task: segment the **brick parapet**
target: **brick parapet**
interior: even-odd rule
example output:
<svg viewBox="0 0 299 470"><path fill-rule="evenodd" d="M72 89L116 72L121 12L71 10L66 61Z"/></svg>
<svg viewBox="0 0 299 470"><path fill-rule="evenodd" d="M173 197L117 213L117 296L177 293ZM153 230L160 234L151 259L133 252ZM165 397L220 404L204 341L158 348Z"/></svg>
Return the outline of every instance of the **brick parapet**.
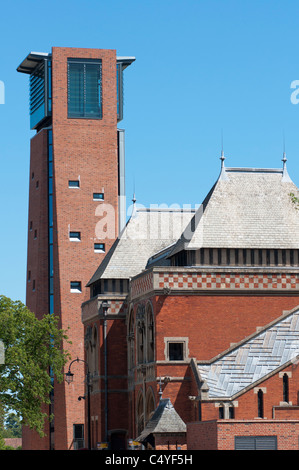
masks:
<svg viewBox="0 0 299 470"><path fill-rule="evenodd" d="M131 281L131 296L132 300L144 296L153 291L157 292L161 291L175 293L175 292L202 293L208 292L219 293L230 291L236 293L243 292L270 293L299 293L299 271L296 267L286 270L274 268L261 270L257 268L206 268L180 268L176 267L174 268L153 268L142 273L134 277Z"/></svg>

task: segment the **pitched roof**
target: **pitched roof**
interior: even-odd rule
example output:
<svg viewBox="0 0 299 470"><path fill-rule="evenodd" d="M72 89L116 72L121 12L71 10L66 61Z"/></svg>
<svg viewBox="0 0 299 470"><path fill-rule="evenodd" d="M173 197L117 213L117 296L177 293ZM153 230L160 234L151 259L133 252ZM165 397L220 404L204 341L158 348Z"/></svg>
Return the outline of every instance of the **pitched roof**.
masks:
<svg viewBox="0 0 299 470"><path fill-rule="evenodd" d="M158 406L155 411L153 415L140 435L136 440L139 442L144 442L148 436L152 434L163 433L182 433L186 432L186 425L180 417L174 408L169 398L161 399Z"/></svg>
<svg viewBox="0 0 299 470"><path fill-rule="evenodd" d="M298 196L298 189L287 173L286 168L280 169L234 168L223 168L218 179L173 249L171 255L183 249L216 248L292 249L299 247L299 214L289 194L293 193Z"/></svg>
<svg viewBox="0 0 299 470"><path fill-rule="evenodd" d="M195 210L189 209L156 208L146 209L137 207L119 237L115 242L94 274L88 283L88 286L100 279L128 279L138 274L146 268L149 259L159 252L165 258L165 249L174 244L194 214ZM150 261L155 263L155 258Z"/></svg>
<svg viewBox="0 0 299 470"><path fill-rule="evenodd" d="M262 330L243 341L229 352L225 353L217 359L208 365L202 364L198 364L198 369L201 379L206 382L209 389L209 397L231 397L264 378L269 374L291 362L297 361L297 357L299 353L299 309L297 308L276 320Z"/></svg>

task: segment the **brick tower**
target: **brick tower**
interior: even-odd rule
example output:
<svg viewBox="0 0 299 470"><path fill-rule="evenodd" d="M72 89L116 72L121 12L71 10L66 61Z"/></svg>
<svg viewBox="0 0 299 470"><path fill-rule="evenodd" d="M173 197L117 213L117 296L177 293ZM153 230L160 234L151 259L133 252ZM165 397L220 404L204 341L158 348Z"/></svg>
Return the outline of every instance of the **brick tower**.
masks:
<svg viewBox="0 0 299 470"><path fill-rule="evenodd" d="M68 330L68 337L73 344L65 346L73 358L84 359L84 333L81 318L81 304L89 298L89 291L85 286L117 237L125 222L124 161L124 132L117 127L123 116L123 70L136 59L129 57L117 57L115 50L65 48L53 47L51 53L29 53L16 71L28 74L30 79L30 127L37 132L31 140L30 155L30 171L26 305L39 317L46 313L58 315L61 321L61 328ZM78 397L85 395L85 374L84 363L73 364L74 381L71 385L55 383L50 411L55 417L51 424L46 424L46 437L42 439L26 428L23 434L23 449L70 449L79 447L87 437L84 414L84 400L78 401Z"/></svg>

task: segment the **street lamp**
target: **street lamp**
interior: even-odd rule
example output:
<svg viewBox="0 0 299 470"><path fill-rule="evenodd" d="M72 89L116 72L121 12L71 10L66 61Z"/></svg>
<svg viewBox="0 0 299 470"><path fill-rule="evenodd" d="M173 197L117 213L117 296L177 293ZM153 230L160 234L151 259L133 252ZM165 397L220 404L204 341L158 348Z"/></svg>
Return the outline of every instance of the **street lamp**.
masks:
<svg viewBox="0 0 299 470"><path fill-rule="evenodd" d="M65 381L69 384L73 382L73 379L74 375L71 371L71 367L74 362L82 362L86 364L87 366L86 382L87 386L87 395L88 401L87 399L88 415L88 450L91 450L91 428L90 407L90 390L91 386L90 379L90 374L88 366L88 363L84 360L77 358L70 363L68 371L65 375Z"/></svg>

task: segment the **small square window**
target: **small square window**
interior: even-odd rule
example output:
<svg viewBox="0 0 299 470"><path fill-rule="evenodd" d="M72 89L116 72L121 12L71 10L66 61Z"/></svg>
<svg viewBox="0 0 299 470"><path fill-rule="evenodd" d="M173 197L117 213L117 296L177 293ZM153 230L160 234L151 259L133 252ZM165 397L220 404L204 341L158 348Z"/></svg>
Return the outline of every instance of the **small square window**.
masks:
<svg viewBox="0 0 299 470"><path fill-rule="evenodd" d="M69 233L69 237L70 241L80 241L81 239L81 234L80 232L76 232L72 231L70 232Z"/></svg>
<svg viewBox="0 0 299 470"><path fill-rule="evenodd" d="M103 243L94 243L94 252L98 252L103 253L105 252L105 244Z"/></svg>
<svg viewBox="0 0 299 470"><path fill-rule="evenodd" d="M104 193L93 193L93 200L104 200Z"/></svg>
<svg viewBox="0 0 299 470"><path fill-rule="evenodd" d="M78 188L80 187L80 183L79 180L69 180L68 186L70 187L68 188Z"/></svg>
<svg viewBox="0 0 299 470"><path fill-rule="evenodd" d="M182 343L169 343L169 360L176 361L178 360L181 361L184 359L184 355L183 348L184 344Z"/></svg>
<svg viewBox="0 0 299 470"><path fill-rule="evenodd" d="M81 285L81 281L71 281L70 284L70 291L74 293L81 293L82 291Z"/></svg>
<svg viewBox="0 0 299 470"><path fill-rule="evenodd" d="M165 359L168 361L184 361L188 359L189 355L189 350L188 346L189 338L187 337L164 337L165 347Z"/></svg>

